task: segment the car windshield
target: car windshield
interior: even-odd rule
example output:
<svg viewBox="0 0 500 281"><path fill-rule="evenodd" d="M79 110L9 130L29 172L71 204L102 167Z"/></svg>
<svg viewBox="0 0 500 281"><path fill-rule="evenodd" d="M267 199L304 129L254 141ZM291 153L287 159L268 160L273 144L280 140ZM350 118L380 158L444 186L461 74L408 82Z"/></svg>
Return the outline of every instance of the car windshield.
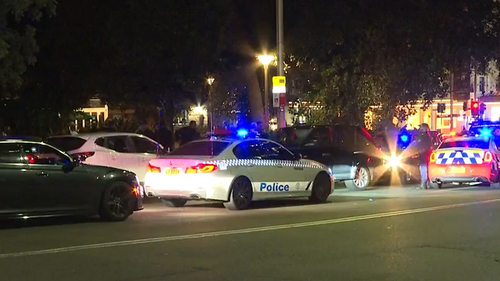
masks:
<svg viewBox="0 0 500 281"><path fill-rule="evenodd" d="M299 145L303 143L309 134L311 130L310 128L299 128L287 127L289 128L284 128L278 131L275 141L276 141L286 146L290 146Z"/></svg>
<svg viewBox="0 0 500 281"><path fill-rule="evenodd" d="M87 140L77 137L52 137L47 139L47 143L63 151L70 151L78 149L84 145L86 141Z"/></svg>
<svg viewBox="0 0 500 281"><path fill-rule="evenodd" d="M196 142L191 142L184 145L173 151L170 155L175 155L184 156L182 155L191 156L216 156L221 154L231 143L224 141L194 141Z"/></svg>
<svg viewBox="0 0 500 281"><path fill-rule="evenodd" d="M443 143L440 147L441 148L473 148L488 149L489 147L489 142L486 140L455 140L457 141L451 140L453 141L447 141Z"/></svg>

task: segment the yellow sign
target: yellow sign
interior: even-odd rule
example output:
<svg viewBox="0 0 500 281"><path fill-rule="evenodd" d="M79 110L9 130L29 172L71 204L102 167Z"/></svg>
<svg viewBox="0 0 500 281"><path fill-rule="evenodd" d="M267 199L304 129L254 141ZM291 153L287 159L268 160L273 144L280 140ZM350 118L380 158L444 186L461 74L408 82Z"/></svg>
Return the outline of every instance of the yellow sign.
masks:
<svg viewBox="0 0 500 281"><path fill-rule="evenodd" d="M272 82L273 84L273 86L286 86L286 77L284 76L273 76Z"/></svg>
<svg viewBox="0 0 500 281"><path fill-rule="evenodd" d="M286 77L284 76L273 76L272 82L273 86L273 93L286 93Z"/></svg>

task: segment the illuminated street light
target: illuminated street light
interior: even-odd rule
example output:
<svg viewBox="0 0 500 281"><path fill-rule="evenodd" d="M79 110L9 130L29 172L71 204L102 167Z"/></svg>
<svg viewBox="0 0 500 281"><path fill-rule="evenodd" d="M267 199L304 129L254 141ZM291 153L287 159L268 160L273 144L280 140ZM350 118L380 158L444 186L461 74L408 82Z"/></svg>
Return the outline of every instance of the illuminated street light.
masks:
<svg viewBox="0 0 500 281"><path fill-rule="evenodd" d="M210 77L208 79L207 77L207 82L210 86L214 83L215 79L216 78Z"/></svg>
<svg viewBox="0 0 500 281"><path fill-rule="evenodd" d="M264 122L263 122L266 129L268 129L269 125L269 105L268 99L269 92L268 94L269 89L268 80L268 68L269 64L273 62L275 59L275 57L271 55L259 55L257 58L264 67L264 85L265 89L264 94Z"/></svg>

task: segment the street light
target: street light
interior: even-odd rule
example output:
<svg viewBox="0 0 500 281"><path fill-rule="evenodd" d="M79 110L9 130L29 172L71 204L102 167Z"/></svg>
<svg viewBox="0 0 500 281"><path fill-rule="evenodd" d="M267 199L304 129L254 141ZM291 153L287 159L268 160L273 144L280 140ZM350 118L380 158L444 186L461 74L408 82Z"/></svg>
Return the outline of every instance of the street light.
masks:
<svg viewBox="0 0 500 281"><path fill-rule="evenodd" d="M275 60L275 57L270 55L259 55L257 58L264 67L264 84L265 89L264 94L264 125L267 130L269 126L269 106L268 97L269 93L268 76L268 68L269 64Z"/></svg>
<svg viewBox="0 0 500 281"><path fill-rule="evenodd" d="M215 80L215 78L213 77L208 77L207 80L207 82L209 86L209 93L208 100L209 98L208 104L209 102L209 122L208 122L210 130L210 134L212 137L213 131L213 114L212 95L212 85L214 84Z"/></svg>

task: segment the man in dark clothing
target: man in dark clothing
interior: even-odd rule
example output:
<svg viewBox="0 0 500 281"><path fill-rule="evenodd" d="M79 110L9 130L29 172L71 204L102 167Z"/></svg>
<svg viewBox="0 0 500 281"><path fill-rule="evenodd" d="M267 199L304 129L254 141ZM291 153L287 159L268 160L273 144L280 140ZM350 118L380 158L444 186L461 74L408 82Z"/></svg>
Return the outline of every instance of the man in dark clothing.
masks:
<svg viewBox="0 0 500 281"><path fill-rule="evenodd" d="M429 181L428 176L428 158L432 150L432 141L429 130L429 126L426 123L422 123L419 129L419 133L416 137L415 143L417 147L418 151L419 159L419 163L421 178L421 184L420 188L427 189Z"/></svg>
<svg viewBox="0 0 500 281"><path fill-rule="evenodd" d="M195 121L191 121L188 127L184 127L180 129L175 132L175 137L177 141L178 141L180 145L183 145L187 143L197 139L200 138L200 135L196 128L196 123Z"/></svg>
<svg viewBox="0 0 500 281"><path fill-rule="evenodd" d="M158 142L164 147L166 151L171 151L173 148L173 142L172 135L171 131L167 128L164 121L160 121L160 125L158 131Z"/></svg>
<svg viewBox="0 0 500 281"><path fill-rule="evenodd" d="M141 124L139 128L136 132L138 134L140 134L150 138L154 140L156 140L157 139L155 133L151 130L146 122L145 122Z"/></svg>

